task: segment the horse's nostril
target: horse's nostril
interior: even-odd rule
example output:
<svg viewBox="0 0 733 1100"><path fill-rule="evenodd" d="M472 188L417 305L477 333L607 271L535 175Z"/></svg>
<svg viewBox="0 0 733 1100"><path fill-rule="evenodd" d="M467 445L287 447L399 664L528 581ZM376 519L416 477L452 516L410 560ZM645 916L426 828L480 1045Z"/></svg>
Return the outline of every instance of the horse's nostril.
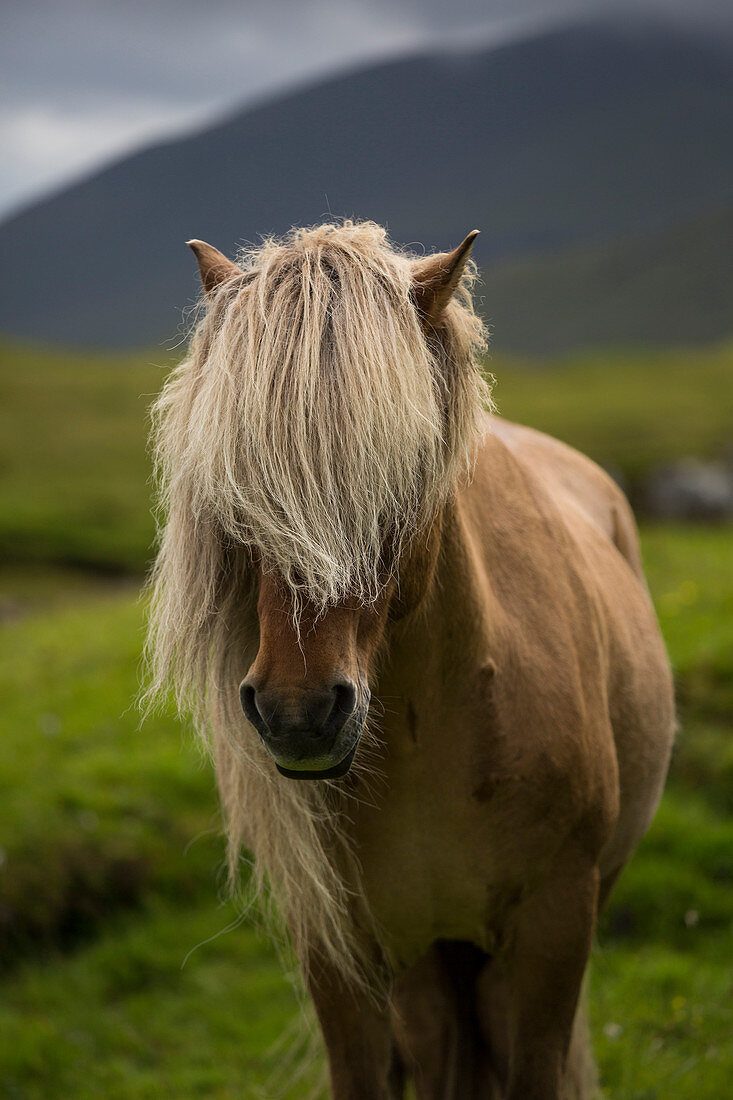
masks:
<svg viewBox="0 0 733 1100"><path fill-rule="evenodd" d="M337 716L345 722L351 715L355 709L357 693L355 684L349 680L343 680L335 684L332 690L334 694L333 715Z"/></svg>
<svg viewBox="0 0 733 1100"><path fill-rule="evenodd" d="M246 718L258 729L262 723L262 717L257 707L256 700L256 693L254 687L245 681L240 685L240 700L242 708Z"/></svg>

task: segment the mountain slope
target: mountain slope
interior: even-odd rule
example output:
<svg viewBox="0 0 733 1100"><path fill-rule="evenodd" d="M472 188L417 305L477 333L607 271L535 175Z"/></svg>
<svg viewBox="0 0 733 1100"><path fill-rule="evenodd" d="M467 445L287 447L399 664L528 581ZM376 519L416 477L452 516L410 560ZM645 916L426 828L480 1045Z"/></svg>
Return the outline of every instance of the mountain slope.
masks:
<svg viewBox="0 0 733 1100"><path fill-rule="evenodd" d="M600 246L582 247L555 255L511 262L486 272L481 289L484 313L494 327L494 349L529 354L553 355L577 348L622 345L701 345L733 334L733 268L730 243L733 239L733 204L657 232Z"/></svg>
<svg viewBox="0 0 733 1100"><path fill-rule="evenodd" d="M646 23L631 29L600 23L567 26L501 47L408 58L346 75L231 117L203 132L144 150L34 206L0 226L0 329L15 335L82 345L126 346L174 336L182 310L196 290L192 260L181 242L197 235L228 251L238 242L317 220L328 214L365 216L387 224L395 241L450 247L475 225L483 230L476 256L481 264L644 231L707 208L732 194L733 149L722 139L733 130L733 62L704 45Z"/></svg>

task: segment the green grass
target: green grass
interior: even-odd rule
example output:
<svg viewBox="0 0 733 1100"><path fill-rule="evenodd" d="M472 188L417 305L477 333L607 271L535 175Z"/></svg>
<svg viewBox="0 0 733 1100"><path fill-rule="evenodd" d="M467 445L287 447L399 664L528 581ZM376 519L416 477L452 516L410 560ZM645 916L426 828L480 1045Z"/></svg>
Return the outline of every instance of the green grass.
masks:
<svg viewBox="0 0 733 1100"><path fill-rule="evenodd" d="M733 344L703 350L599 352L560 360L551 365L497 358L489 363L497 379L495 398L501 414L560 438L620 473L634 491L642 474L653 466L683 456L718 457L730 447L733 418Z"/></svg>
<svg viewBox="0 0 733 1100"><path fill-rule="evenodd" d="M703 527L680 528L662 526L645 531L644 548L648 579L655 595L660 621L678 680L678 698L684 714L714 724L733 715L733 585L731 581L733 554L725 532Z"/></svg>
<svg viewBox="0 0 733 1100"><path fill-rule="evenodd" d="M289 1072L286 1054L300 1042L296 999L269 944L257 937L249 920L229 931L236 910L220 901L222 850L213 779L191 738L166 716L140 726L130 701L136 690L142 612L134 591L97 581L84 593L77 573L43 575L15 569L6 583L20 615L0 628L0 732L4 753L0 777L1 913L0 961L5 967L0 1013L0 1096L29 1098L58 1096L140 1098L157 1096L268 1097L276 1094L272 1074ZM732 533L723 529L647 529L645 556L684 703L672 778L655 823L621 880L601 929L590 982L594 1035L606 1094L617 1100L721 1100L733 1075L731 972L733 951L733 825L730 820L731 726L727 673L731 659ZM70 581L72 598L50 594ZM303 1082L284 1095L306 1096Z"/></svg>
<svg viewBox="0 0 733 1100"><path fill-rule="evenodd" d="M173 360L181 355L164 352L123 356L76 355L0 345L0 554L5 560L71 563L94 568L141 571L152 554L153 524L150 512L149 462L146 450L148 408ZM642 473L653 464L690 454L716 458L730 442L730 425L733 420L733 344L707 350L595 354L543 366L497 357L489 363L497 378L496 398L502 414L550 432L580 448L602 463L617 468L634 490Z"/></svg>
<svg viewBox="0 0 733 1100"><path fill-rule="evenodd" d="M204 885L213 890L222 855L213 778L191 743L182 742L180 728L172 719L158 718L141 727L133 704L142 638L141 609L133 590L102 595L94 587L89 597L7 623L0 633L0 739L4 748L0 776L0 842L2 846L0 967L24 953L91 934L111 906L139 906L153 891L187 904Z"/></svg>
<svg viewBox="0 0 733 1100"><path fill-rule="evenodd" d="M146 452L147 409L164 376L165 356L85 356L4 346L0 354L0 557L17 561L39 560L72 563L101 568L141 570L149 556L153 530L149 509L149 464Z"/></svg>
<svg viewBox="0 0 733 1100"><path fill-rule="evenodd" d="M56 962L53 967L31 964L5 982L0 1010L0 1096L28 1100L56 1097L92 1098L227 1097L273 1097L289 1048L297 1055L305 1037L295 994L284 978L272 948L247 927L211 940L233 920L233 910L208 903L190 907L154 906L144 919L113 921L103 936L85 951ZM280 1095L296 1099L304 1094L298 1085ZM285 1030L285 1045L276 1044Z"/></svg>
<svg viewBox="0 0 733 1100"><path fill-rule="evenodd" d="M0 1095L28 1100L61 1096L139 1098L210 1096L215 1097L304 1096L302 1083L281 1093L275 1089L306 1045L307 1032L294 995L270 946L246 926L209 940L228 925L232 911L204 904L181 910L154 907L144 920L117 919L90 948L48 966L31 964L5 982L0 1010ZM592 967L591 1004L595 1043L608 1096L615 1100L688 1099L719 1100L726 1095L732 1066L729 1044L733 1013L725 942L702 934L689 952L654 942L632 948L607 943L595 949Z"/></svg>
<svg viewBox="0 0 733 1100"><path fill-rule="evenodd" d="M730 1038L733 1027L730 966L731 938L700 936L691 950L683 951L655 941L632 949L616 945L598 947L594 954L591 973L591 1018L596 1054L600 1067L604 1095L615 1100L718 1100L729 1095L733 1061Z"/></svg>

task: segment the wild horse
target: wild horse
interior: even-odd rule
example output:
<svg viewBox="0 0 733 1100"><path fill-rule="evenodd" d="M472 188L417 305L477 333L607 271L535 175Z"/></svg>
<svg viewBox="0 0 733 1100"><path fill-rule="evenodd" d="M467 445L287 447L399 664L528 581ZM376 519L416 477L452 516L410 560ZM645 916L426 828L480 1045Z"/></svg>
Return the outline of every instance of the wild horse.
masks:
<svg viewBox="0 0 733 1100"><path fill-rule="evenodd" d="M153 581L149 648L153 697L173 684L181 710L191 710L214 753L231 843L232 869L244 845L283 912L326 1039L334 1098L398 1098L411 1077L418 1097L544 1099L591 1096L593 1073L580 993L599 908L653 817L664 781L674 729L670 670L643 578L633 518L621 491L594 463L552 438L494 417L479 359L485 335L471 304L473 232L454 252L418 258L394 250L378 225L348 222L293 232L231 262L209 244L191 241L202 276L205 306L188 358L170 377L157 404L155 434L164 519Z"/></svg>

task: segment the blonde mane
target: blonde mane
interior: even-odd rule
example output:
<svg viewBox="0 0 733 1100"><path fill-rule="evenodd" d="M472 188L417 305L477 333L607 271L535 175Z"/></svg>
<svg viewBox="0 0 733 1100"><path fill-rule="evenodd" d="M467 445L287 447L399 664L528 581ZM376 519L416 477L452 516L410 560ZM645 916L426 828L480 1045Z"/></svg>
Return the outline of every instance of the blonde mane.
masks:
<svg viewBox="0 0 733 1100"><path fill-rule="evenodd" d="M438 513L471 465L479 415L491 399L476 358L484 346L484 330L471 304L472 264L434 333L428 338L411 296L416 258L394 250L380 226L348 222L298 231L240 255L240 270L208 297L187 358L170 376L154 408L154 441L161 513L160 550L153 572L148 649L150 672L149 705L172 689L180 710L190 713L214 753L230 837L232 869L242 845L255 853L255 886L267 876L302 959L316 944L354 978L370 966L359 956L358 922L345 882L347 866L355 868L339 824L345 784L283 780L239 709L238 686L257 652L258 632L253 596L258 567L275 570L292 592L295 615L304 598L321 610L348 597L367 603L376 599L407 541Z"/></svg>

